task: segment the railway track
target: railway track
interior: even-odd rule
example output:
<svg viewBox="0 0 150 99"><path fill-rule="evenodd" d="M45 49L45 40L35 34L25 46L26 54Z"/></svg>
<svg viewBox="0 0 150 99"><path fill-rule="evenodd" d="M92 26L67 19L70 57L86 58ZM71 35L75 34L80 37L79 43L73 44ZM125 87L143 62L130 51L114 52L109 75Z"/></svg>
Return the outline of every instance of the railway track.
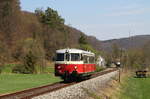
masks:
<svg viewBox="0 0 150 99"><path fill-rule="evenodd" d="M35 88L25 90L17 92L4 95L0 95L0 99L31 99L33 97L37 96L50 92L58 90L62 88L70 86L81 82L74 83L76 82L68 83L59 82L57 83L56 83L48 85ZM92 78L106 74L117 70L118 69L106 69L106 70L99 72L97 72L90 77Z"/></svg>

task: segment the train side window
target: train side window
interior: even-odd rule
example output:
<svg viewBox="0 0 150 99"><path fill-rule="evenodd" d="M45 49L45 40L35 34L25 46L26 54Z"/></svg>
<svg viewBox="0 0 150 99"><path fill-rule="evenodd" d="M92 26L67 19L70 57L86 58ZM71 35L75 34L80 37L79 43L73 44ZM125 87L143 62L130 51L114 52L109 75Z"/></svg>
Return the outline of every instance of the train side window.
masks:
<svg viewBox="0 0 150 99"><path fill-rule="evenodd" d="M83 59L84 63L88 63L88 58L85 54L83 57Z"/></svg>
<svg viewBox="0 0 150 99"><path fill-rule="evenodd" d="M90 56L89 62L92 63L94 63L95 60L94 57Z"/></svg>
<svg viewBox="0 0 150 99"><path fill-rule="evenodd" d="M88 55L87 59L87 63L90 63L90 57Z"/></svg>
<svg viewBox="0 0 150 99"><path fill-rule="evenodd" d="M71 61L80 61L80 54L76 53L71 53Z"/></svg>

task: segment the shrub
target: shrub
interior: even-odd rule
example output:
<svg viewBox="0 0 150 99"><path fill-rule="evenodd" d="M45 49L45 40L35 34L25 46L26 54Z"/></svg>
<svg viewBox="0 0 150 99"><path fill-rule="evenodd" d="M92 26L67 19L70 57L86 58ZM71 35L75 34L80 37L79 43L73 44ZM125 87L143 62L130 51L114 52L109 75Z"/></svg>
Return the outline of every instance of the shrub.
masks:
<svg viewBox="0 0 150 99"><path fill-rule="evenodd" d="M14 67L12 71L13 73L17 73L30 74L36 73L36 68L35 67L37 60L36 56L31 52L33 51L30 51L24 56L23 60L23 64L20 64Z"/></svg>
<svg viewBox="0 0 150 99"><path fill-rule="evenodd" d="M12 74L13 73L26 74L31 74L31 72L26 69L24 65L20 64L16 65L12 70Z"/></svg>
<svg viewBox="0 0 150 99"><path fill-rule="evenodd" d="M103 68L99 66L96 66L96 72L99 72L103 70Z"/></svg>
<svg viewBox="0 0 150 99"><path fill-rule="evenodd" d="M31 73L35 73L36 71L36 70L35 66L37 61L37 56L36 58L35 53L34 55L32 51L29 51L25 57L24 58L24 65L26 70Z"/></svg>

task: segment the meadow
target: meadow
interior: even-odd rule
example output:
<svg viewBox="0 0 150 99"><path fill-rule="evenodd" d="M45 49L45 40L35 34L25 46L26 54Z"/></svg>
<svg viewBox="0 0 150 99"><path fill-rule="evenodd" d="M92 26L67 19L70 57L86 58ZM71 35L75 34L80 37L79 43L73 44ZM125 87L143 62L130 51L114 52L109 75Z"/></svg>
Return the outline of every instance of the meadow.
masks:
<svg viewBox="0 0 150 99"><path fill-rule="evenodd" d="M150 92L149 94L150 90L150 80L149 76L148 78L140 78L130 77L126 79L125 82L124 81L122 85L121 83L121 89L120 93L118 97L120 99L150 99Z"/></svg>
<svg viewBox="0 0 150 99"><path fill-rule="evenodd" d="M9 64L6 66L5 67L0 75L0 94L4 94L18 91L27 89L36 87L45 85L50 84L61 81L61 79L57 77L54 76L54 67L52 66L48 66L46 70L45 69L45 73L39 74L17 74L11 73L11 69L16 65L13 64Z"/></svg>

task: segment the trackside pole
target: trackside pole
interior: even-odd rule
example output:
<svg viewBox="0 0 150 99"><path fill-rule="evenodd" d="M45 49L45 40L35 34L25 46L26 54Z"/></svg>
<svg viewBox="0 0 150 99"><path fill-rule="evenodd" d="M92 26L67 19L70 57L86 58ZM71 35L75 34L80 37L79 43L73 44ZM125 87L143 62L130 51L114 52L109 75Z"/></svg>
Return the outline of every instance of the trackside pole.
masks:
<svg viewBox="0 0 150 99"><path fill-rule="evenodd" d="M121 81L121 71L119 67L119 84Z"/></svg>

